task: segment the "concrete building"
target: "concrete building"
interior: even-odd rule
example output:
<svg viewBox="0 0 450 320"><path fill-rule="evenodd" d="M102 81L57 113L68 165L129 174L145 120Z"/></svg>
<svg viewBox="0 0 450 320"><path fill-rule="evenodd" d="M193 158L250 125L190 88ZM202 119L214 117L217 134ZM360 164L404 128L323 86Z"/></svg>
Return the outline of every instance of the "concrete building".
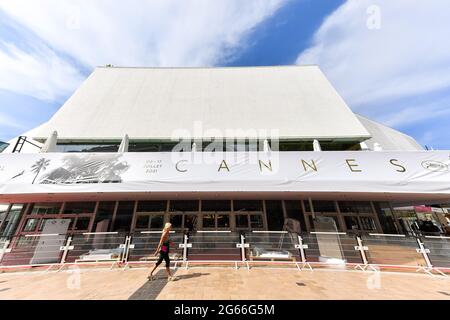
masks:
<svg viewBox="0 0 450 320"><path fill-rule="evenodd" d="M350 232L366 232L395 233L403 231L402 224L391 208L397 204L408 205L430 204L450 201L450 192L447 187L450 176L448 152L426 152L412 137L353 113L317 66L281 66L277 67L209 68L129 68L101 67L96 69L64 105L45 123L13 140L0 157L0 201L6 209L0 226L1 236L41 233L47 220L62 219L70 220L67 233L111 231L133 232L139 230L158 230L169 220L177 230L282 230L293 220L297 231L310 231L322 228Z"/></svg>

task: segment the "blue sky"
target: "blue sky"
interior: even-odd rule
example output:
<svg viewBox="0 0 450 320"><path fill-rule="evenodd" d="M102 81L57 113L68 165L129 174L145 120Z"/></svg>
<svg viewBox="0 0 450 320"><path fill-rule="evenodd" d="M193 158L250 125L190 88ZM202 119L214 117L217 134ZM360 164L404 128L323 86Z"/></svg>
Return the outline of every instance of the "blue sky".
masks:
<svg viewBox="0 0 450 320"><path fill-rule="evenodd" d="M229 0L206 1L146 0L115 1L113 6L110 0L0 0L0 140L8 140L33 128L49 119L97 65L113 64L120 66L238 66L304 64L318 64L350 107L356 112L402 131L414 137L422 144L438 149L450 149L450 133L447 129L450 118L450 43L448 39L450 2L436 0L423 1L419 0Z"/></svg>

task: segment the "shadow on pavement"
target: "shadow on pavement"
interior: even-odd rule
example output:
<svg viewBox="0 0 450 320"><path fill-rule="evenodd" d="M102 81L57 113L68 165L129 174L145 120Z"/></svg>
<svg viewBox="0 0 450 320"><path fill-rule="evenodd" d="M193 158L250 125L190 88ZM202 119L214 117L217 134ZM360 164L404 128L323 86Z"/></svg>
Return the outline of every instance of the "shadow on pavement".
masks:
<svg viewBox="0 0 450 320"><path fill-rule="evenodd" d="M128 300L156 300L157 297L168 283L167 279L167 275L165 270L159 270L155 275L155 279L152 281L148 281L129 297ZM209 273L195 273L177 276L176 273L174 274L176 281L180 281L193 278L197 278L203 276L209 275Z"/></svg>

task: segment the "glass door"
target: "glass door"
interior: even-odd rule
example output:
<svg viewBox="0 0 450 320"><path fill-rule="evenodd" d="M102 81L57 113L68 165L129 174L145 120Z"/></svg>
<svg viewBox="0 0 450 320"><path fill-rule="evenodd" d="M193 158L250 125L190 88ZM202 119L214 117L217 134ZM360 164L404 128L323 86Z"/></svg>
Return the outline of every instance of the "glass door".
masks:
<svg viewBox="0 0 450 320"><path fill-rule="evenodd" d="M230 213L228 212L203 212L202 215L202 228L205 230L230 230Z"/></svg>

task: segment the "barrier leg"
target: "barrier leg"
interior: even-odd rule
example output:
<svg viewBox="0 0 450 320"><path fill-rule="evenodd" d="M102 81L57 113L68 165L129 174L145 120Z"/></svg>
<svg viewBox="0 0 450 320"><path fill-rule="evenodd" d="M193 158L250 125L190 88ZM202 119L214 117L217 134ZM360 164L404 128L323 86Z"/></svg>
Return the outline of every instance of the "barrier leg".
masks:
<svg viewBox="0 0 450 320"><path fill-rule="evenodd" d="M4 244L2 248L0 248L0 263L1 263L5 252L6 253L8 251L8 247L10 243L10 242L8 239Z"/></svg>
<svg viewBox="0 0 450 320"><path fill-rule="evenodd" d="M73 250L74 248L75 247L71 246L72 241L72 237L70 235L67 239L65 246L64 246L59 249L63 251L62 259L61 257L60 263L61 267L56 271L59 272L64 268L66 261L66 260L68 253L69 250Z"/></svg>
<svg viewBox="0 0 450 320"><path fill-rule="evenodd" d="M446 277L448 276L446 275L439 270L435 268L434 267L431 262L428 256L428 253L430 253L430 250L425 248L424 245L419 238L416 238L417 241L420 248L416 249L418 253L421 253L425 261L427 267L423 266L419 266L419 267L416 271L416 272L423 271L427 274L432 276L436 276L432 273L433 270Z"/></svg>
<svg viewBox="0 0 450 320"><path fill-rule="evenodd" d="M369 251L368 247L364 246L362 240L359 236L356 237L357 243L358 245L354 247L355 249L355 251L359 251L360 253L361 258L363 262L363 264L357 264L354 268L354 270L359 269L362 271L367 271L368 267L368 260L365 251Z"/></svg>
<svg viewBox="0 0 450 320"><path fill-rule="evenodd" d="M301 272L306 266L311 271L313 271L313 269L309 263L306 258L305 249L308 249L308 245L303 243L303 239L299 234L298 239L298 243L300 244L296 245L296 247L300 252L301 259L302 263L302 267L300 269Z"/></svg>

